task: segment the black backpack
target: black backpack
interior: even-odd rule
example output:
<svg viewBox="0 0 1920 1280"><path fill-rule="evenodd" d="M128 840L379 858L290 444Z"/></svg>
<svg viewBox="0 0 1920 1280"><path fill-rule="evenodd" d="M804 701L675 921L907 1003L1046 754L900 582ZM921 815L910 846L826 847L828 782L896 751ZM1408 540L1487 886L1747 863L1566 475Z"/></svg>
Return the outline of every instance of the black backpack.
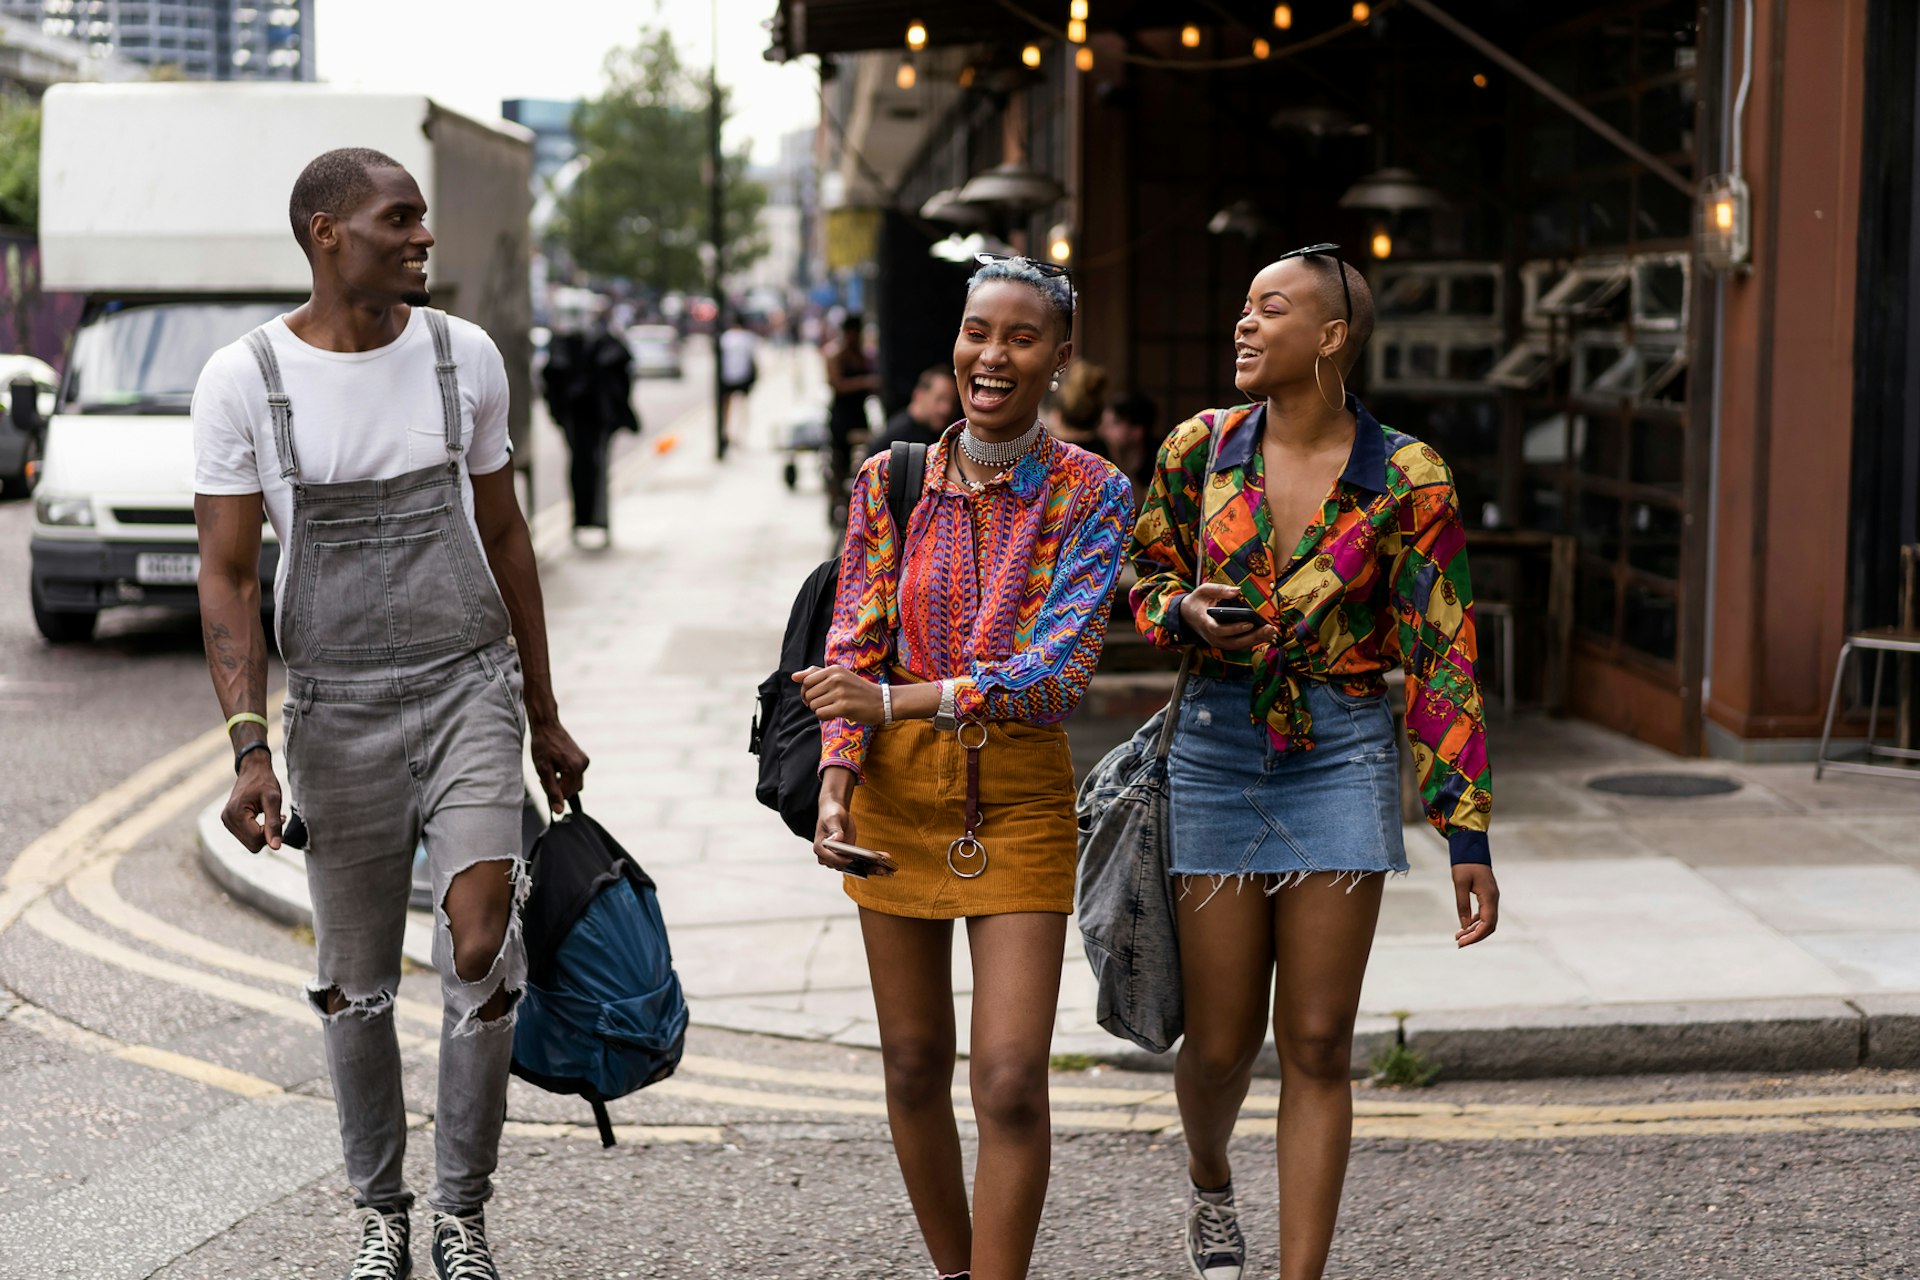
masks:
<svg viewBox="0 0 1920 1280"><path fill-rule="evenodd" d="M760 684L749 748L759 759L755 798L780 815L790 830L811 842L816 831L822 724L805 704L791 676L795 671L824 664L826 642L836 596L840 561L837 556L824 561L811 572L795 598L783 638L778 668ZM927 445L897 441L890 447L887 507L903 549L908 519L923 492Z"/></svg>

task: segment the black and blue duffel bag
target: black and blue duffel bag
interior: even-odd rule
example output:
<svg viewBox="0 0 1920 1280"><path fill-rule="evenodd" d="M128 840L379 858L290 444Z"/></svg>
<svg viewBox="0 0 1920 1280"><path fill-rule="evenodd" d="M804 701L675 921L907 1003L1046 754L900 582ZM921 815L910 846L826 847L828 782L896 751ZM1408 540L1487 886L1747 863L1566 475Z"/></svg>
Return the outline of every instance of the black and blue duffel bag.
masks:
<svg viewBox="0 0 1920 1280"><path fill-rule="evenodd" d="M604 1147L615 1143L606 1103L672 1075L682 1057L689 1011L677 976L654 882L598 822L585 814L575 796L568 813L539 835L529 856L530 889L521 916L528 961L528 985L519 1005L512 1060L513 1073L544 1090L581 1096L591 1104Z"/></svg>

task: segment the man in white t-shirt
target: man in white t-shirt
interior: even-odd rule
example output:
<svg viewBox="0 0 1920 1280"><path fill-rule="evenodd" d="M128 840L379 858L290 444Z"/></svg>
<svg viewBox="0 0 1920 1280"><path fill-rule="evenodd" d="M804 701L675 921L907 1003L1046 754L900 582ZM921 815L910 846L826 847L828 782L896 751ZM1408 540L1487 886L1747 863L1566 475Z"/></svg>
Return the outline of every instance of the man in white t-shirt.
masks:
<svg viewBox="0 0 1920 1280"><path fill-rule="evenodd" d="M234 746L236 780L222 820L251 851L283 844L282 798L267 744L266 659L257 570L263 513L283 544L276 588L279 645L289 671L285 747L294 808L284 836L305 846L318 958L310 999L319 1014L360 1226L355 1280L398 1280L410 1272L410 1202L401 1167L407 1124L394 1012L414 848L424 838L437 901L434 953L446 1008L438 1066L431 1252L436 1277L497 1280L483 1220L502 1127L516 1004L526 985L526 958L515 919L520 866L521 754L529 725L535 767L555 812L580 789L587 759L559 722L551 685L541 592L529 533L514 493L507 429L508 387L501 355L482 329L428 308L426 204L413 178L392 158L362 148L321 155L297 179L289 205L293 232L313 267L310 299L213 356L193 400L201 610L211 673Z"/></svg>

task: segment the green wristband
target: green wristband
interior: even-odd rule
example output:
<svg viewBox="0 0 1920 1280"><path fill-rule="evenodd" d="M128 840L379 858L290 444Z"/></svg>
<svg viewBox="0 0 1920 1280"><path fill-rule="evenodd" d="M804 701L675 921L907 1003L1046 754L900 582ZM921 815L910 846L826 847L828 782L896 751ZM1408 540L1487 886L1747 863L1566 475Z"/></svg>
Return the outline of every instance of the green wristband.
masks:
<svg viewBox="0 0 1920 1280"><path fill-rule="evenodd" d="M258 713L248 712L241 712L230 717L226 723L226 731L230 734L236 725L243 723L254 723L259 725L264 729L270 730L271 726L265 716Z"/></svg>

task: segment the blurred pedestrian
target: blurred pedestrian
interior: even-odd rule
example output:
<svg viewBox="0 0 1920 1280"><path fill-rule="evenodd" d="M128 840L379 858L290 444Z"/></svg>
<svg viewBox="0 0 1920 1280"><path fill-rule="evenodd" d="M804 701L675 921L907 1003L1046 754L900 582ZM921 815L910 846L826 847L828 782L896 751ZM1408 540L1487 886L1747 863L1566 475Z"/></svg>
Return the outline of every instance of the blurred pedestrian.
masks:
<svg viewBox="0 0 1920 1280"><path fill-rule="evenodd" d="M880 382L864 344L864 320L858 312L849 312L842 319L836 336L824 352L826 377L832 396L828 417L829 451L827 479L828 494L835 516L842 516L850 478L854 434L868 430L866 400L879 390Z"/></svg>
<svg viewBox="0 0 1920 1280"><path fill-rule="evenodd" d="M1134 486L1136 505L1143 500L1150 485L1160 440L1158 434L1159 408L1150 397L1136 392L1122 397L1105 407L1098 431L1104 455L1125 473Z"/></svg>
<svg viewBox="0 0 1920 1280"><path fill-rule="evenodd" d="M1104 410L1108 376L1102 367L1082 361L1070 368L1052 397L1053 418L1049 428L1056 439L1075 445L1099 456L1106 456L1098 430Z"/></svg>
<svg viewBox="0 0 1920 1280"><path fill-rule="evenodd" d="M537 565L509 466L507 370L485 331L428 307L426 204L412 175L383 153L350 148L320 155L297 178L290 201L294 235L311 264L311 298L211 357L192 397L201 606L210 669L235 752L235 781L221 818L250 852L283 845L282 796L267 741L268 652L261 625L258 566L263 512L284 548L277 584L280 649L287 667L286 748L294 811L284 833L303 823L318 968L307 997L322 1023L326 1061L359 1221L355 1280L400 1280L411 1272L410 1204L402 1163L409 1125L395 1015L415 845L424 837L437 901L432 948L446 1010L438 1045L429 1254L438 1280L498 1280L483 1220L504 1121L516 1008L528 976L515 899L525 882L521 831L523 738L531 721L533 762L554 811L580 789L588 761L557 719Z"/></svg>
<svg viewBox="0 0 1920 1280"><path fill-rule="evenodd" d="M959 415L957 391L952 371L944 366L932 366L922 372L907 406L889 418L881 434L866 446L867 458L886 451L895 442L919 443L932 446Z"/></svg>
<svg viewBox="0 0 1920 1280"><path fill-rule="evenodd" d="M640 422L632 405L633 357L630 349L608 323L604 306L585 327L556 334L550 341L549 357L542 373L543 394L553 418L568 443L574 543L605 545L609 538L611 440L616 430L640 431Z"/></svg>
<svg viewBox="0 0 1920 1280"><path fill-rule="evenodd" d="M1074 293L1064 273L1020 258L989 261L973 276L953 359L966 415L929 450L924 493L906 529L894 529L888 510L890 453L867 460L856 481L825 665L794 675L824 727L816 859L835 870L855 866L839 849L859 843L894 856L894 874L845 881L859 907L879 1026L892 1139L919 1226L939 1276L1010 1280L1026 1276L1044 1201L1050 1154L1047 1072L1077 856L1072 760L1061 724L1079 702L1099 656L1131 506L1126 479L1105 462L1051 440L1037 414L1048 385L1070 362ZM954 919L966 919L974 979L969 1070L979 1141L971 1211L951 1095L956 1043L951 965Z"/></svg>
<svg viewBox="0 0 1920 1280"><path fill-rule="evenodd" d="M759 336L748 326L740 312L730 311L727 326L720 336L720 379L722 386L719 433L720 440L719 451L723 457L731 437L731 421L735 401L741 402L744 411L747 398L757 381L758 374L757 355L760 344Z"/></svg>
<svg viewBox="0 0 1920 1280"><path fill-rule="evenodd" d="M1499 897L1488 854L1489 780L1464 534L1451 474L1431 446L1381 425L1343 383L1373 329L1373 299L1362 277L1324 245L1286 255L1256 275L1234 334L1237 386L1253 403L1188 419L1165 442L1130 552L1140 576L1131 596L1139 629L1160 646L1195 648L1168 760L1170 892L1175 894L1185 1027L1174 1074L1190 1174L1184 1248L1195 1276L1239 1280L1247 1263L1227 1152L1270 1015L1282 1076L1278 1131L1280 1273L1292 1280L1320 1278L1332 1243L1352 1137L1352 1033L1387 874L1408 870L1398 813L1399 743L1384 676L1404 664L1407 727L1430 820L1448 840L1462 948L1493 935Z"/></svg>

